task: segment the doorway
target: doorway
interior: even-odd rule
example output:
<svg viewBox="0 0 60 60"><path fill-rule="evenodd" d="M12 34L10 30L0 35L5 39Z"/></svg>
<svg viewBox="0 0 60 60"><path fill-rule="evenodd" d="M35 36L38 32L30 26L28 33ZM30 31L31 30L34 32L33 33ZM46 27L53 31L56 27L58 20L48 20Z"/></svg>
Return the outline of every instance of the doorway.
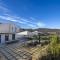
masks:
<svg viewBox="0 0 60 60"><path fill-rule="evenodd" d="M5 34L5 41L9 41L9 35L7 34Z"/></svg>
<svg viewBox="0 0 60 60"><path fill-rule="evenodd" d="M15 40L15 34L12 34L12 40Z"/></svg>

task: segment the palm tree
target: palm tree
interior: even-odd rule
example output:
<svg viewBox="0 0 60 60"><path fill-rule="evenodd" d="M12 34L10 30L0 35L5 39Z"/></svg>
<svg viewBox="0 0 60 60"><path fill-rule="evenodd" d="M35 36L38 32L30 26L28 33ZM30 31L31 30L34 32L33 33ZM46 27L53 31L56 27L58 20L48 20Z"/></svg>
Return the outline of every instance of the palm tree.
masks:
<svg viewBox="0 0 60 60"><path fill-rule="evenodd" d="M39 43L40 45L41 36L40 38L41 34L39 32L38 35Z"/></svg>

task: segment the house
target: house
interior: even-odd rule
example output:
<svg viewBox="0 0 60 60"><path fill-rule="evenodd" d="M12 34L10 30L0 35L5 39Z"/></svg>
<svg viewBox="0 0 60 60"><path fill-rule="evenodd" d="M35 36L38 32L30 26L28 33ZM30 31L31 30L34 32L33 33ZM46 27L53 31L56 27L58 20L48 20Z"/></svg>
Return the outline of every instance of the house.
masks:
<svg viewBox="0 0 60 60"><path fill-rule="evenodd" d="M33 33L28 31L22 31L24 32L20 32L16 34L17 39L18 38L25 37L32 37L33 35Z"/></svg>
<svg viewBox="0 0 60 60"><path fill-rule="evenodd" d="M7 23L3 23L1 24L0 25L0 43L5 43L13 41L17 40L16 39L15 35L16 33L17 31L18 33L17 26L16 28L15 24Z"/></svg>
<svg viewBox="0 0 60 60"><path fill-rule="evenodd" d="M31 33L34 35L38 35L38 31L35 31Z"/></svg>

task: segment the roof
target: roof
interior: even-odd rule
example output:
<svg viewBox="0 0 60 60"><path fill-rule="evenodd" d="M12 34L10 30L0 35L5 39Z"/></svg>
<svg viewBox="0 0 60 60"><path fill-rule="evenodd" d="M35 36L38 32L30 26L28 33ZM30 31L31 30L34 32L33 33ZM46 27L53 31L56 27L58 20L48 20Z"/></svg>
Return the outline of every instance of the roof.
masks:
<svg viewBox="0 0 60 60"><path fill-rule="evenodd" d="M27 31L24 31L22 32L17 33L17 35L30 35L28 34L32 32Z"/></svg>

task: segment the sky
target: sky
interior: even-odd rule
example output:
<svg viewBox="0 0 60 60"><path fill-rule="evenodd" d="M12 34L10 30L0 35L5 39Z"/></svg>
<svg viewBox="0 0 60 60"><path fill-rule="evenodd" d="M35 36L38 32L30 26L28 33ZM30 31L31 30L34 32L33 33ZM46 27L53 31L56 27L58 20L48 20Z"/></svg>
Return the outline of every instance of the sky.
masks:
<svg viewBox="0 0 60 60"><path fill-rule="evenodd" d="M0 0L0 23L13 23L22 28L56 28L60 29L60 0Z"/></svg>

